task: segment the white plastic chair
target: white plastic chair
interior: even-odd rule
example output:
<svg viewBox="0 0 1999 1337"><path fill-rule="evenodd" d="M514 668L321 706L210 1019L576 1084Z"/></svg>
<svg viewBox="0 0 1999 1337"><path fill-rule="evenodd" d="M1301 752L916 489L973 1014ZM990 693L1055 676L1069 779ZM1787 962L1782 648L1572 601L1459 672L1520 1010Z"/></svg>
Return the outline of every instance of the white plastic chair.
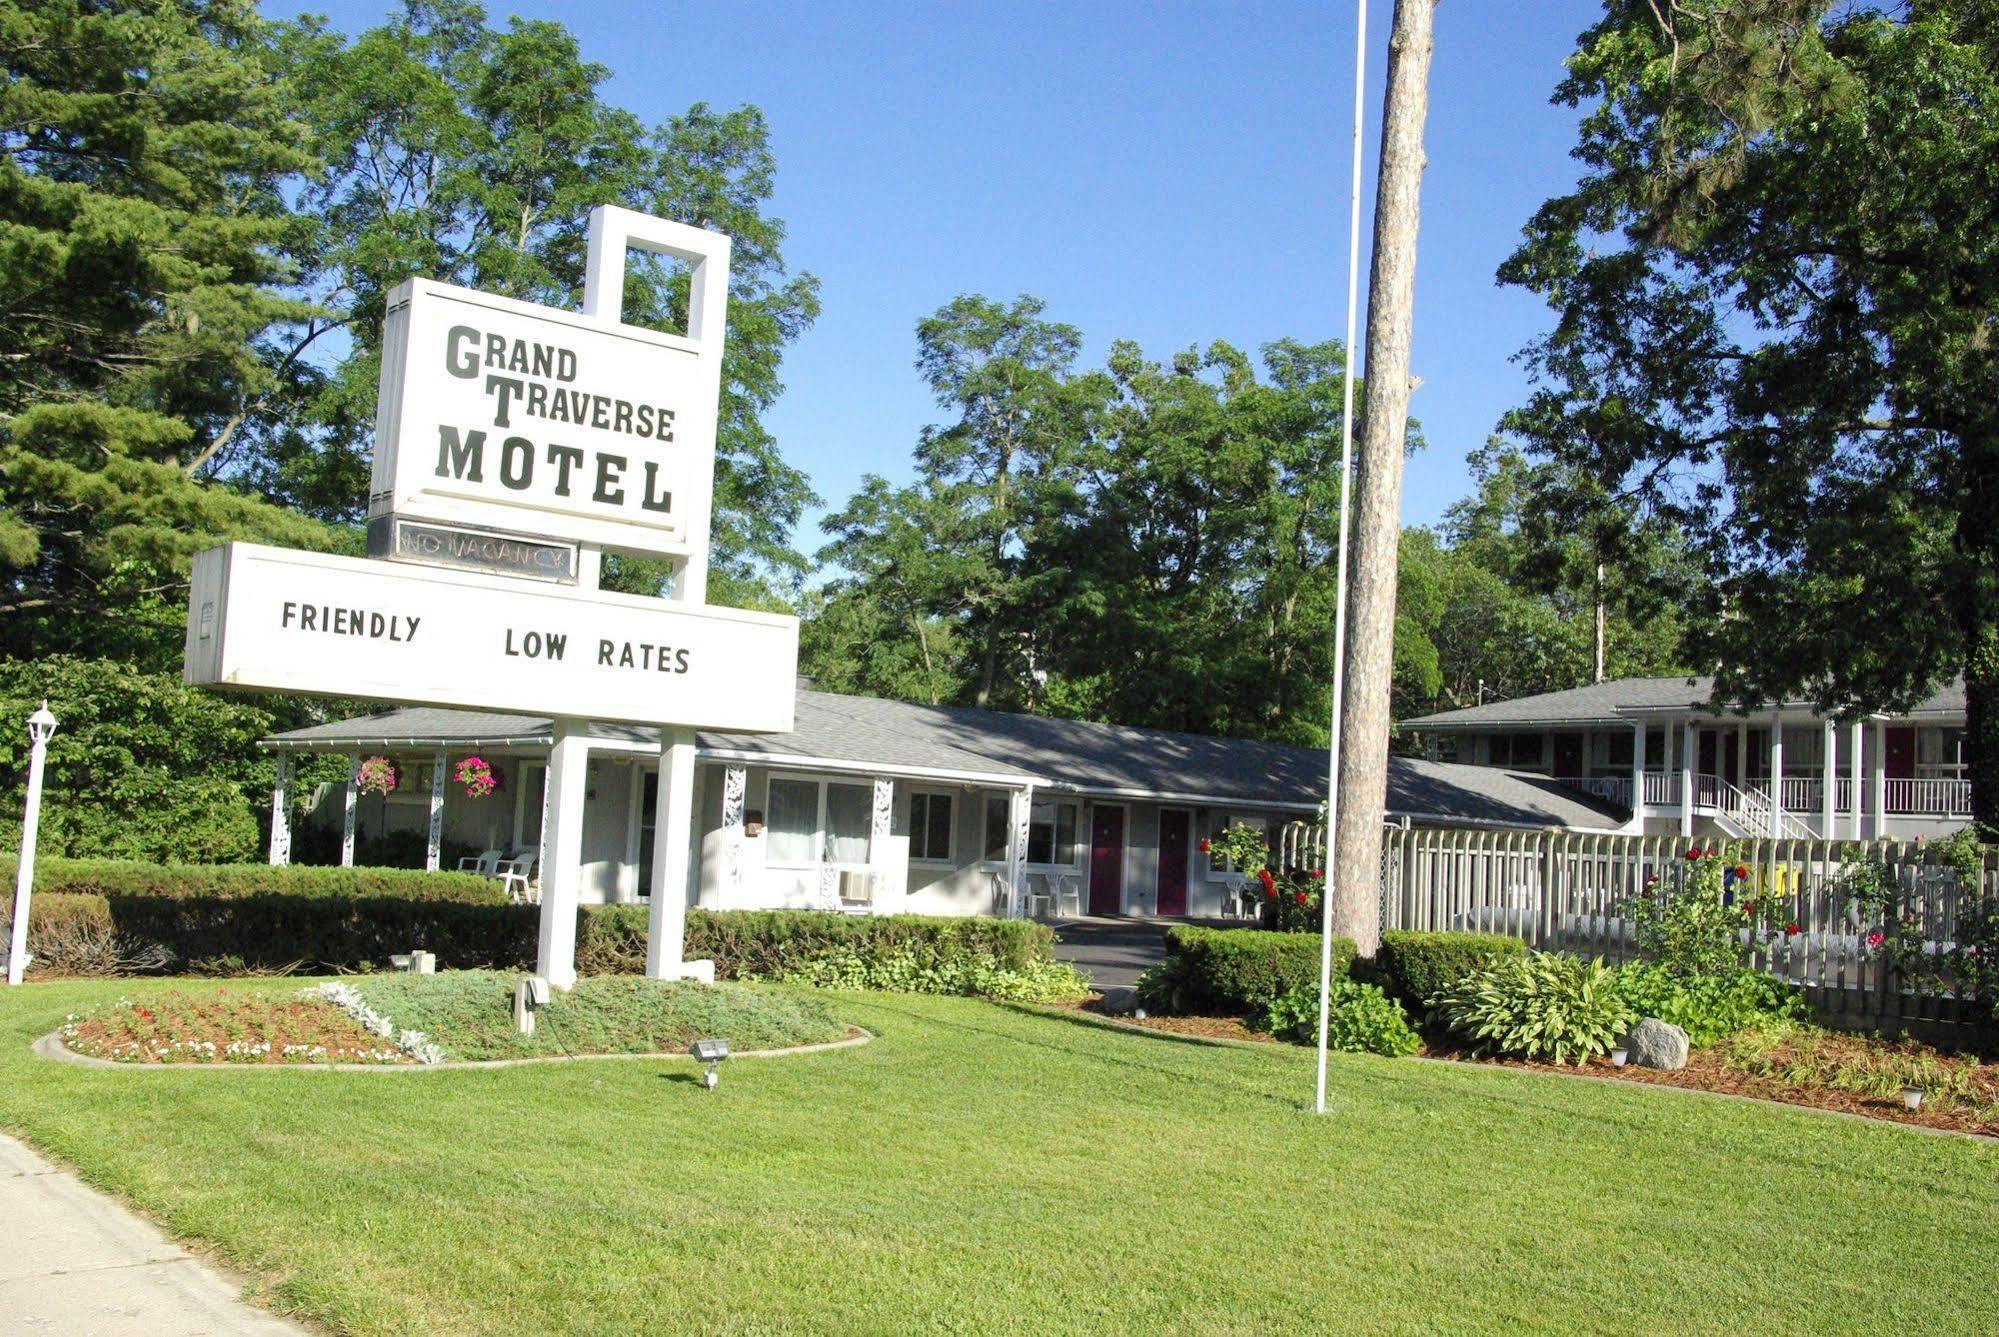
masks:
<svg viewBox="0 0 1999 1337"><path fill-rule="evenodd" d="M488 878L496 878L498 874L498 866L503 856L503 850L494 847L474 856L461 857L457 862L457 870L463 872L469 871Z"/></svg>
<svg viewBox="0 0 1999 1337"><path fill-rule="evenodd" d="M500 861L494 874L501 881L510 899L518 903L539 904L539 890L536 872L539 855L539 849L531 848L514 858Z"/></svg>

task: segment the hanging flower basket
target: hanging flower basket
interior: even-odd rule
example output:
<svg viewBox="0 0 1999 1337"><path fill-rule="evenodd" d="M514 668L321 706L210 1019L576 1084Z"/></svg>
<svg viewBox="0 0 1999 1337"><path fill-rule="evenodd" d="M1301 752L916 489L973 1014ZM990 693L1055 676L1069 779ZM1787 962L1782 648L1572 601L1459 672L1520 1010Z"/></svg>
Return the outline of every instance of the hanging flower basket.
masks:
<svg viewBox="0 0 1999 1337"><path fill-rule="evenodd" d="M398 773L387 757L377 755L365 759L357 770L357 788L361 793L386 795L397 789Z"/></svg>
<svg viewBox="0 0 1999 1337"><path fill-rule="evenodd" d="M482 758L477 756L467 756L458 763L454 773L457 781L464 786L465 794L471 798L483 798L493 793L498 786L498 780L494 768Z"/></svg>

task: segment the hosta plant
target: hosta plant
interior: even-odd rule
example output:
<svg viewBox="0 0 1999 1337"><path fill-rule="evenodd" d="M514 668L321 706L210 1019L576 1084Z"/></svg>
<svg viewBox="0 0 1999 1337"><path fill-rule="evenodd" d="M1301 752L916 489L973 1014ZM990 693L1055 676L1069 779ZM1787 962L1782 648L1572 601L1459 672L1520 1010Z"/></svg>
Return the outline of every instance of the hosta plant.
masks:
<svg viewBox="0 0 1999 1337"><path fill-rule="evenodd" d="M1608 1052L1637 1017L1617 990L1613 971L1600 960L1589 961L1554 953L1535 953L1501 961L1467 976L1435 1000L1436 1011L1452 1031L1474 1044L1476 1051L1565 1064Z"/></svg>

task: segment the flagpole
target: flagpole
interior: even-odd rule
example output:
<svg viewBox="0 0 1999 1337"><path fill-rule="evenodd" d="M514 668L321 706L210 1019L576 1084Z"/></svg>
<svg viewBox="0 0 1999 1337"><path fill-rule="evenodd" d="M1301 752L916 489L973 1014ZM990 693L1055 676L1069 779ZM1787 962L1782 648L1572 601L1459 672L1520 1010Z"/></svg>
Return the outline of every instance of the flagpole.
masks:
<svg viewBox="0 0 1999 1337"><path fill-rule="evenodd" d="M1329 783L1325 825L1326 844L1322 886L1322 936L1315 1113L1325 1113L1333 927L1334 882L1341 874L1333 859L1338 812L1347 611L1348 546L1350 516L1361 211L1367 0L1357 0L1346 327L1335 620L1329 753Z"/></svg>

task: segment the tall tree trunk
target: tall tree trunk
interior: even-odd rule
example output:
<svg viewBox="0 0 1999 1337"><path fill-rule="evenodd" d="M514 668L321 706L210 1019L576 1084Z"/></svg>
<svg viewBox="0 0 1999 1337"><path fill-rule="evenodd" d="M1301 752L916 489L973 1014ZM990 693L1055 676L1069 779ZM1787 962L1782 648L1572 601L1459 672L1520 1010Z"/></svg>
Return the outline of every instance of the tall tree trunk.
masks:
<svg viewBox="0 0 1999 1337"><path fill-rule="evenodd" d="M1990 519L1999 505L1999 441L1967 441L1962 451L1963 476L1954 543L1960 568L1956 616L1964 645L1964 680L1966 700L1965 761L1971 784L1972 821L1984 840L1999 840L1999 538Z"/></svg>
<svg viewBox="0 0 1999 1337"><path fill-rule="evenodd" d="M1380 869L1389 741L1400 501L1408 410L1413 385L1410 374L1414 274L1434 0L1397 0L1390 44L1377 189L1366 337L1366 396L1354 496L1356 515L1343 701L1338 818L1335 839L1333 920L1335 931L1353 940L1362 958L1375 955L1380 935Z"/></svg>

